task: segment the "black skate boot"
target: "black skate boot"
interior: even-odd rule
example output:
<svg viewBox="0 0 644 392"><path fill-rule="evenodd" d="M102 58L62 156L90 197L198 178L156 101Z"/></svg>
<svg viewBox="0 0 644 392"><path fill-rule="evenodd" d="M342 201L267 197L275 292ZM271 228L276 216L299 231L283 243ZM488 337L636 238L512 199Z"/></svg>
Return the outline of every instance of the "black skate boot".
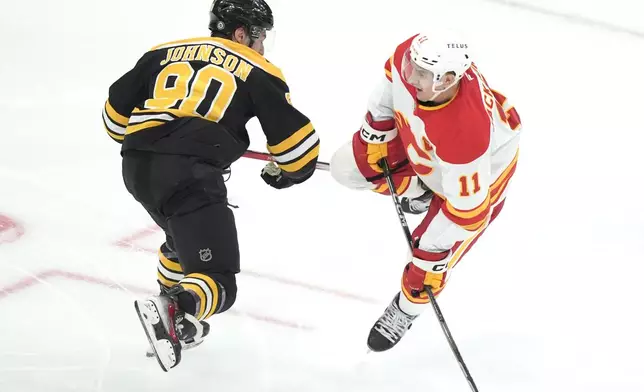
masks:
<svg viewBox="0 0 644 392"><path fill-rule="evenodd" d="M180 286L176 286L166 292L156 296L152 296L144 300L136 300L134 305L151 347L162 369L166 372L180 363L182 347L181 341L183 337L185 326L182 324L187 320L194 319L194 316L187 314L178 307L177 296L184 289ZM200 323L195 318L195 325Z"/></svg>
<svg viewBox="0 0 644 392"><path fill-rule="evenodd" d="M419 214L423 213L427 211L432 198L434 194L419 178L418 180L420 185L422 189L426 190L426 192L419 196L415 198L401 197L401 207L404 212L412 214Z"/></svg>
<svg viewBox="0 0 644 392"><path fill-rule="evenodd" d="M369 334L367 344L370 349L377 352L385 351L395 346L402 338L409 328L411 328L412 322L418 317L406 314L399 308L398 301L400 292L394 298L383 314L373 326Z"/></svg>

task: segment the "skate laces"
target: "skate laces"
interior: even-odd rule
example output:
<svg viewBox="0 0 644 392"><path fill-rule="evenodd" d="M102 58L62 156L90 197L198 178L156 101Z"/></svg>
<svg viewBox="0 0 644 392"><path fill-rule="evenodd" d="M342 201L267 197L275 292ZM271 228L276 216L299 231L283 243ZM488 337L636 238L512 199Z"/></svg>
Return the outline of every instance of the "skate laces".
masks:
<svg viewBox="0 0 644 392"><path fill-rule="evenodd" d="M383 336L392 343L396 343L405 333L409 328L416 316L411 316L406 314L395 305L396 298L387 308L384 313L378 321L375 330L379 332Z"/></svg>
<svg viewBox="0 0 644 392"><path fill-rule="evenodd" d="M409 206L411 210L418 211L423 211L428 210L429 205L430 204L425 201L417 199L413 199L409 201Z"/></svg>
<svg viewBox="0 0 644 392"><path fill-rule="evenodd" d="M183 316L184 315L179 315L175 321L175 329L180 340L185 340L191 338L195 333L194 327L187 322Z"/></svg>
<svg viewBox="0 0 644 392"><path fill-rule="evenodd" d="M409 199L408 203L410 209L414 211L421 212L428 210L430 202L433 196L433 192L429 191L416 198Z"/></svg>
<svg viewBox="0 0 644 392"><path fill-rule="evenodd" d="M203 324L199 321L193 316L187 313L183 313L177 320L176 325L181 341L188 342L195 342L203 340L204 334Z"/></svg>

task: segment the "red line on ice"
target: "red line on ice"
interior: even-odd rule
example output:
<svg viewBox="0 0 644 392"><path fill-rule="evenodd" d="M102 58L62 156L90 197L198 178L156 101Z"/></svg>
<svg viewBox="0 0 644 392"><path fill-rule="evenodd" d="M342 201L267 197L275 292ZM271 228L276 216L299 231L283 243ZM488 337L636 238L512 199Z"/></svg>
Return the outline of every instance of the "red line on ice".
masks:
<svg viewBox="0 0 644 392"><path fill-rule="evenodd" d="M303 288L309 290L331 295L360 302L372 304L377 304L381 302L374 299L335 289L328 288L299 281L268 274L256 272L244 269L241 274L260 279L269 280L278 283ZM161 231L157 226L149 226L117 241L113 244L122 248L139 250L155 254L157 253L157 249L152 249L137 245L136 241Z"/></svg>
<svg viewBox="0 0 644 392"><path fill-rule="evenodd" d="M48 279L55 278L62 278L79 282L85 282L112 289L120 290L124 289L131 292L144 295L151 295L156 293L149 289L133 285L125 284L119 284L95 277L70 271L53 269L36 273L34 276L26 277L16 282L0 288L0 299L2 299L39 284ZM314 327L276 318L269 316L240 311L233 309L229 309L226 313L276 325L289 328L307 331L312 331Z"/></svg>
<svg viewBox="0 0 644 392"><path fill-rule="evenodd" d="M24 227L9 217L5 215L0 214L0 244L13 242L19 239L24 233Z"/></svg>
<svg viewBox="0 0 644 392"><path fill-rule="evenodd" d="M115 245L125 248L137 248L144 249L139 247L135 246L135 241L153 234L158 231L156 226L151 226L140 230L115 242ZM156 250L143 249L149 251L156 253Z"/></svg>

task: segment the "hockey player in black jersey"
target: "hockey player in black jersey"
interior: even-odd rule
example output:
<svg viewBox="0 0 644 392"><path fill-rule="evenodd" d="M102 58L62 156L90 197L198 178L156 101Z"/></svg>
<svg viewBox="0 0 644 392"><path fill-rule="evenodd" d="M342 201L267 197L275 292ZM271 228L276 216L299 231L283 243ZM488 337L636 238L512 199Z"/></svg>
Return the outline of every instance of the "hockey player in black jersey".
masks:
<svg viewBox="0 0 644 392"><path fill-rule="evenodd" d="M153 48L142 56L134 67L111 86L103 112L103 119L109 136L122 144L122 172L126 188L165 232L166 240L159 250L158 280L162 287L161 294L135 302L135 307L159 363L165 372L180 363L182 348L198 345L210 329L205 319L229 309L235 301L237 288L235 277L240 270L239 249L234 216L228 205L223 172L249 148L249 136L244 125L253 117L257 117L266 136L267 148L277 163L267 165L261 173L263 180L272 187L282 189L306 181L314 172L319 150L319 139L309 119L291 105L288 86L280 69L263 58L265 34L273 27L272 11L263 0L215 0L210 11L211 36L166 43Z"/></svg>

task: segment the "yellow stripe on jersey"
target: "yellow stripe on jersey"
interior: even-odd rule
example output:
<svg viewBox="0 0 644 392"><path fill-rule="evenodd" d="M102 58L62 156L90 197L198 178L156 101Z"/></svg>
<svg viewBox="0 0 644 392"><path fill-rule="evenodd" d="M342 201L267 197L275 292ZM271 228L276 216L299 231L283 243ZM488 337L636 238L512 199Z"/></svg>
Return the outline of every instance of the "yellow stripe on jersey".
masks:
<svg viewBox="0 0 644 392"><path fill-rule="evenodd" d="M307 164L318 157L320 148L319 144L313 148L313 149L293 163L287 164L276 164L279 168L287 172L295 172L303 168Z"/></svg>
<svg viewBox="0 0 644 392"><path fill-rule="evenodd" d="M201 37L197 38L187 39L170 42L153 47L150 51L152 51L184 45L211 44L228 50L244 58L249 61L254 65L262 69L266 72L280 79L286 83L285 78L281 70L276 66L271 63L264 57L260 54L252 49L246 46L227 39L215 37Z"/></svg>
<svg viewBox="0 0 644 392"><path fill-rule="evenodd" d="M512 161L496 181L492 184L491 189L492 198L491 200L491 204L495 204L503 193L513 175L517 164L519 152L518 150Z"/></svg>
<svg viewBox="0 0 644 392"><path fill-rule="evenodd" d="M471 231L476 231L487 224L488 220L486 215L486 217L475 223L471 224L460 224L460 226L466 230Z"/></svg>
<svg viewBox="0 0 644 392"><path fill-rule="evenodd" d="M447 106L455 100L455 99L458 95L460 88L460 83L457 87L457 90L454 96L448 100L448 101L436 106L427 106L419 104L418 106L421 110L428 111L434 111L439 110Z"/></svg>
<svg viewBox="0 0 644 392"><path fill-rule="evenodd" d="M510 175L496 190L495 188L495 193L491 200L491 204L496 204L501 196L502 196L506 188L510 181L511 176Z"/></svg>
<svg viewBox="0 0 644 392"><path fill-rule="evenodd" d="M448 270L454 267L460 260L463 256L464 253L468 248L474 240L476 240L483 230L488 225L485 225L478 229L476 233L466 240L461 243L461 244L454 253L452 257L448 263Z"/></svg>
<svg viewBox="0 0 644 392"><path fill-rule="evenodd" d="M385 66L385 74L388 80L391 82L393 81L392 76L392 70L394 66L393 63L393 56L391 56ZM387 69L387 64L390 67L388 68Z"/></svg>
<svg viewBox="0 0 644 392"><path fill-rule="evenodd" d="M178 109L140 109L136 108L132 112L130 119L131 124L127 127L126 134L127 134L136 132L169 122L179 118L196 117L198 116Z"/></svg>
<svg viewBox="0 0 644 392"><path fill-rule="evenodd" d="M409 187L410 181L411 181L411 177L405 176L407 177L404 177L400 185L400 186L397 187L396 190L397 195L400 195L406 191Z"/></svg>
<svg viewBox="0 0 644 392"><path fill-rule="evenodd" d="M309 123L296 132L292 135L283 141L274 146L267 145L268 151L273 155L278 155L290 149L301 142L310 134L314 131L313 124L309 122Z"/></svg>
<svg viewBox="0 0 644 392"><path fill-rule="evenodd" d="M381 193L385 193L387 192L389 188L387 183L384 183L380 185L375 189L373 189L374 192Z"/></svg>
<svg viewBox="0 0 644 392"><path fill-rule="evenodd" d="M132 116L136 115L153 114L161 114L165 113L173 115L177 117L187 117L187 112L177 109L141 109L135 108L132 112ZM193 115L196 116L198 115Z"/></svg>
<svg viewBox="0 0 644 392"><path fill-rule="evenodd" d="M490 188L493 190L501 186L503 182L505 182L514 168L517 163L519 154L518 150L513 159L503 172L492 185Z"/></svg>
<svg viewBox="0 0 644 392"><path fill-rule="evenodd" d="M254 63L268 73L280 79L286 83L285 78L282 72L278 67L267 61L265 57L264 57L254 50L246 46L227 39L219 38L212 38L216 41L228 49L245 57L253 63Z"/></svg>
<svg viewBox="0 0 644 392"><path fill-rule="evenodd" d="M475 231L486 225L488 220L490 207L496 204L507 186L515 171L518 158L518 151L512 162L507 167L494 183L490 186L485 200L482 204L475 208L470 210L457 210L447 199L445 202L445 211L448 218L458 224L465 229L469 231Z"/></svg>
<svg viewBox="0 0 644 392"><path fill-rule="evenodd" d="M105 104L105 109L107 114L112 121L118 125L125 127L128 125L129 118L118 113L112 106L109 101L108 99Z"/></svg>
<svg viewBox="0 0 644 392"><path fill-rule="evenodd" d="M146 122L130 126L129 125L126 129L126 135L132 134L140 131L146 129L165 124L167 122L163 121L148 121Z"/></svg>
<svg viewBox="0 0 644 392"><path fill-rule="evenodd" d="M399 195L403 194L409 187L412 177L408 176L404 176L400 182L400 183L401 184L396 187L396 194ZM387 183L383 183L373 190L374 192L382 194L386 194L390 193L389 191L389 187Z"/></svg>
<svg viewBox="0 0 644 392"><path fill-rule="evenodd" d="M488 192L486 199L483 204L482 204L474 210L466 211L455 210L448 200L445 201L443 211L449 220L457 224L466 230L471 231L476 231L486 223L489 215L490 207L490 193ZM478 211L478 215L474 213Z"/></svg>
<svg viewBox="0 0 644 392"><path fill-rule="evenodd" d="M485 213L489 210L490 202L490 191L488 191L486 198L479 206L473 209L469 210L459 210L454 207L449 201L446 201L446 207L449 213L454 216L461 219L473 219L484 213Z"/></svg>
<svg viewBox="0 0 644 392"><path fill-rule="evenodd" d="M301 169L306 165L318 157L319 153L319 139L314 129L313 124L309 123L281 142L273 146L267 145L268 150L274 158L279 168L287 172L295 172Z"/></svg>

